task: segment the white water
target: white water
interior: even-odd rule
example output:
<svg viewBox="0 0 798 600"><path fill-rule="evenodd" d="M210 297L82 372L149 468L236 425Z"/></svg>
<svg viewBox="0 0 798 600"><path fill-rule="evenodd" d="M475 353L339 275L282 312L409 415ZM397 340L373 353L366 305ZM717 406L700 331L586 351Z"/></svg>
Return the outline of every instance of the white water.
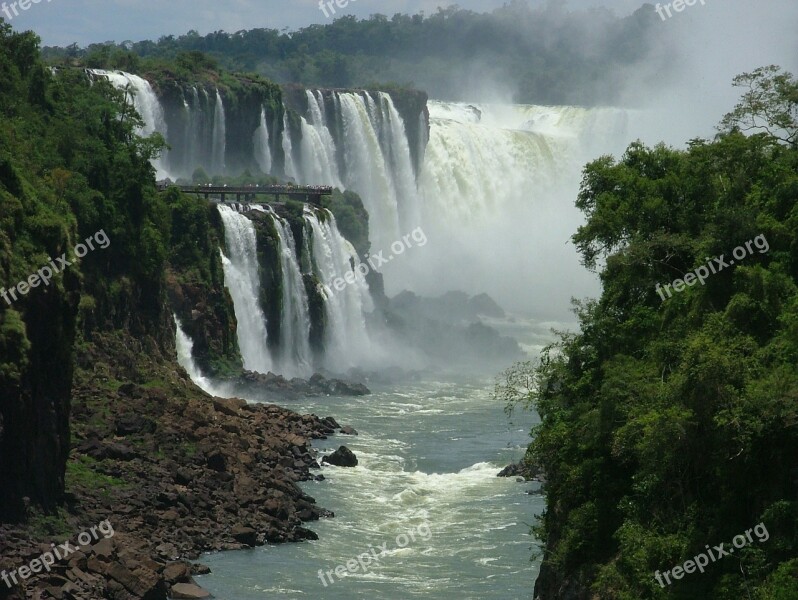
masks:
<svg viewBox="0 0 798 600"><path fill-rule="evenodd" d="M306 398L290 405L295 411L334 415L341 424L352 424L361 434L355 437L337 435L315 443L325 454L345 443L360 460L356 468L323 467L325 481L301 483L301 487L337 517L305 524L319 534L319 540L297 544L270 545L252 550L203 556L213 573L199 580L218 600L258 600L265 598L340 600L360 599L393 600L423 598L437 600L512 600L531 597L540 562L530 560L537 545L528 528L545 506L540 493L526 494L540 485L495 477L500 469L523 455L534 415L515 415L509 424L501 405L490 399L491 381L459 382L424 381L398 384L390 389L373 388L373 395L360 398ZM324 581L318 575L385 543L385 550L370 568ZM410 537L409 544L400 539L403 535Z"/></svg>
<svg viewBox="0 0 798 600"><path fill-rule="evenodd" d="M282 297L283 301L281 319L279 358L278 372L287 377L308 377L313 374L312 355L309 342L310 326L308 299L296 252L296 246L291 228L285 220L273 214L278 237L282 274Z"/></svg>
<svg viewBox="0 0 798 600"><path fill-rule="evenodd" d="M285 176L296 181L298 175L293 156L293 146L287 113L284 113L283 120L282 148L283 148L285 159L285 164L284 168Z"/></svg>
<svg viewBox="0 0 798 600"><path fill-rule="evenodd" d="M330 185L340 188L344 187L340 179L336 163L336 148L323 113L324 108L323 101L315 96L311 91L307 89L306 93L309 107L309 120L301 117L302 139L301 153L302 167L302 183L314 185Z"/></svg>
<svg viewBox="0 0 798 600"><path fill-rule="evenodd" d="M362 95L350 93L335 94L339 102L345 143L343 153L346 185L360 195L370 216L370 239L378 248L383 248L396 240L400 233L398 198L389 164L383 152L378 133L379 126L375 115L369 111L366 101Z"/></svg>
<svg viewBox="0 0 798 600"><path fill-rule="evenodd" d="M121 90L125 90L131 93L134 107L144 121L144 125L138 132L141 136L146 137L156 132L160 133L168 140L168 129L161 104L150 83L139 76L119 71L109 71L98 69L88 69L92 75L105 78L115 87ZM167 173L162 163L162 159L157 159L153 165L156 169L158 178L166 177Z"/></svg>
<svg viewBox="0 0 798 600"><path fill-rule="evenodd" d="M266 120L266 111L264 106L261 110L259 127L255 130L253 142L256 154L255 158L259 165L263 173L267 174L271 173L272 165L272 158L270 146L270 136L268 126Z"/></svg>
<svg viewBox="0 0 798 600"><path fill-rule="evenodd" d="M472 293L488 292L505 308L546 318L567 318L570 311L570 298L596 294L599 286L595 277L583 269L570 239L584 219L574 205L583 164L604 152L617 150L625 144L627 114L622 110L512 105L478 105L430 101L431 134L418 180L421 211L420 224L431 242L421 251L392 262L385 270L387 294L391 295L407 288L426 295L437 295L452 288Z"/></svg>
<svg viewBox="0 0 798 600"><path fill-rule="evenodd" d="M176 346L178 357L178 362L186 371L193 382L204 391L213 396L222 396L226 394L212 383L211 380L204 376L199 368L196 364L193 357L193 342L184 331L181 323L175 314L173 316L176 327Z"/></svg>
<svg viewBox="0 0 798 600"><path fill-rule="evenodd" d="M226 119L224 107L221 95L217 88L216 93L216 100L213 125L213 139L212 164L213 174L223 174L225 170L226 142Z"/></svg>
<svg viewBox="0 0 798 600"><path fill-rule="evenodd" d="M225 277L225 285L229 290L234 304L237 321L237 336L245 369L266 374L272 370L271 356L267 343L266 319L260 305L260 292L261 288L257 255L256 234L252 221L225 205L218 206L225 230L225 239L229 257L222 252L222 259Z"/></svg>
<svg viewBox="0 0 798 600"><path fill-rule="evenodd" d="M305 220L310 225L312 253L316 273L322 283L327 321L325 336L325 367L334 372L344 372L350 368L361 365L369 358L373 348L366 326L365 313L374 310L368 286L364 279L358 275L353 276L353 265L356 270L360 261L354 248L339 232L334 217L326 209L322 218L308 208L305 213ZM340 291L334 287L336 279L345 278L348 273L351 280Z"/></svg>

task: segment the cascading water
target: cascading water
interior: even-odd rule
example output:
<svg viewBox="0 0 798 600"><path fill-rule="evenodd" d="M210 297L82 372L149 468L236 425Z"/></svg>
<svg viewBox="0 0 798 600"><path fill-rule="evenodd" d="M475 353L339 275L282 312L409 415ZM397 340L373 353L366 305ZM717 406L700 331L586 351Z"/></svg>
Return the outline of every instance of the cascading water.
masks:
<svg viewBox="0 0 798 600"><path fill-rule="evenodd" d="M256 154L255 158L263 173L270 174L272 167L272 158L270 146L270 136L266 118L266 112L265 107L261 107L260 120L259 125L254 134L253 144Z"/></svg>
<svg viewBox="0 0 798 600"><path fill-rule="evenodd" d="M89 69L88 71L92 76L105 78L116 88L131 92L134 107L144 121L144 125L138 133L145 137L157 132L161 133L164 137L168 137L167 125L161 104L150 83L139 76L119 71L109 71L98 69ZM159 178L167 176L166 170L162 164L162 159L157 159L154 164Z"/></svg>
<svg viewBox="0 0 798 600"><path fill-rule="evenodd" d="M251 147L249 158L237 148L227 153L224 103L219 92L198 87L184 90L184 104L168 113L168 129L163 111L150 85L140 77L118 72L95 71L91 73L136 91L135 103L147 124L142 133L161 131L175 150L154 164L160 176L188 177L198 165L213 173L224 173L228 156L236 155L235 164L248 163L305 184L327 184L358 192L369 215L370 239L374 252L385 251L415 228L422 227L430 241L429 245L383 267L387 293L393 294L406 288L431 296L453 288L475 293L493 289L497 300L512 310L526 304L538 291L547 306L570 305L557 281L579 278L574 290L583 295L596 293L595 281L584 274L573 249L565 244L581 222L581 216L573 207L582 164L601 153L622 151L630 112L617 109L429 102L430 130L422 113L413 151L407 129L389 94L373 92L306 91L307 107L292 134L287 111L283 112L282 131L269 131L267 113L259 104L259 114L245 118L253 127L245 144ZM274 136L280 138L285 162L272 155Z"/></svg>
<svg viewBox="0 0 798 600"><path fill-rule="evenodd" d="M308 208L304 214L311 231L311 245L316 274L321 282L325 299L326 322L325 339L325 367L332 371L343 372L362 363L372 349L366 325L365 313L374 309L367 282L356 272L360 261L354 248L340 233L334 217L326 210L319 214ZM343 289L336 289L334 282L339 278L343 278L355 271L353 283L347 282Z"/></svg>
<svg viewBox="0 0 798 600"><path fill-rule="evenodd" d="M277 372L287 377L309 377L312 373L312 355L309 342L310 332L309 302L297 256L295 240L288 222L271 211L278 237L282 279L282 304Z"/></svg>
<svg viewBox="0 0 798 600"><path fill-rule="evenodd" d="M363 96L351 93L336 94L340 102L343 136L346 143L343 153L347 187L359 193L370 216L370 240L379 248L385 248L399 236L399 217L398 200L389 165L384 156L377 132Z"/></svg>
<svg viewBox="0 0 798 600"><path fill-rule="evenodd" d="M256 232L252 221L225 205L219 205L218 209L224 225L226 246L230 256L222 255L226 286L229 290L234 304L236 317L238 322L237 331L239 346L245 369L266 374L272 369L271 356L267 341L266 319L259 301L261 288L257 252Z"/></svg>
<svg viewBox="0 0 798 600"><path fill-rule="evenodd" d="M176 315L173 316L176 327L176 347L178 358L178 362L186 371L194 383L204 391L209 394L215 396L223 396L210 380L202 374L193 357L193 342L184 331L181 323Z"/></svg>
<svg viewBox="0 0 798 600"><path fill-rule="evenodd" d="M309 120L301 116L302 143L301 148L301 161L302 183L316 185L325 184L340 188L344 187L340 180L336 163L336 147L322 113L323 105L309 89L306 93L309 110Z"/></svg>
<svg viewBox="0 0 798 600"><path fill-rule="evenodd" d="M225 172L226 138L226 119L224 106L221 95L217 89L216 94L216 101L214 114L213 133L212 162L212 166L214 174L221 174Z"/></svg>

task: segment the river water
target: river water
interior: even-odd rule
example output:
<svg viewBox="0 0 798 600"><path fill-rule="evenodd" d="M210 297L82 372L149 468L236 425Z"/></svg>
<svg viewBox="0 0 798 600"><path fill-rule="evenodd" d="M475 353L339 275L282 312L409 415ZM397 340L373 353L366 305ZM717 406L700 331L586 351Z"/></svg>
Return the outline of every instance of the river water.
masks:
<svg viewBox="0 0 798 600"><path fill-rule="evenodd" d="M327 466L320 470L326 481L302 483L303 489L337 517L307 524L321 537L318 541L272 546L205 556L200 560L214 572L197 580L220 600L283 598L398 600L408 598L499 600L530 599L540 563L533 559L538 547L529 529L545 506L537 483L495 477L503 466L522 457L536 416L528 413L505 415L503 406L491 400L493 378L448 376L387 386L371 386L374 394L360 398L313 398L289 404L293 410L333 416L342 424L352 424L359 432L359 436L335 436L314 444L324 454L344 444L356 453L360 465L351 469ZM352 562L365 553L359 564Z"/></svg>

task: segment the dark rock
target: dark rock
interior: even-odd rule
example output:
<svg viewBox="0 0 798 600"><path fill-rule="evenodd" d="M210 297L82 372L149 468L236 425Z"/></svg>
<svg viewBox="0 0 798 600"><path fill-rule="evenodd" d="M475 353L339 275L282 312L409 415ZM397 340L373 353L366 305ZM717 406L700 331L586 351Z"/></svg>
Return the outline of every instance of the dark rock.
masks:
<svg viewBox="0 0 798 600"><path fill-rule="evenodd" d="M210 592L194 584L186 583L179 583L173 586L172 585L171 594L172 598L177 599L199 599L210 598L211 596Z"/></svg>
<svg viewBox="0 0 798 600"><path fill-rule="evenodd" d="M116 434L122 437L133 434L151 434L155 432L157 427L154 421L143 416L134 414L129 414L121 416L117 419L115 424Z"/></svg>
<svg viewBox="0 0 798 600"><path fill-rule="evenodd" d="M164 569L162 575L166 582L172 585L179 583L186 583L190 581L192 573L192 566L189 562L181 561L168 564Z"/></svg>
<svg viewBox="0 0 798 600"><path fill-rule="evenodd" d="M345 446L340 446L338 450L327 456L322 459L323 464L329 464L342 467L354 467L358 464L358 460L355 454Z"/></svg>
<svg viewBox="0 0 798 600"><path fill-rule="evenodd" d="M358 434L357 430L350 426L345 426L340 428L340 433L344 435L348 435L357 436Z"/></svg>
<svg viewBox="0 0 798 600"><path fill-rule="evenodd" d="M207 464L209 468L215 470L213 471L222 472L226 471L227 466L225 457L221 452L217 451L212 451L206 458Z"/></svg>
<svg viewBox="0 0 798 600"><path fill-rule="evenodd" d="M520 477L519 481L537 480L541 476L541 472L539 468L523 460L522 461L508 465L497 474L497 477Z"/></svg>
<svg viewBox="0 0 798 600"><path fill-rule="evenodd" d="M250 527L239 525L232 528L231 534L234 539L240 543L250 546L257 546L257 531Z"/></svg>

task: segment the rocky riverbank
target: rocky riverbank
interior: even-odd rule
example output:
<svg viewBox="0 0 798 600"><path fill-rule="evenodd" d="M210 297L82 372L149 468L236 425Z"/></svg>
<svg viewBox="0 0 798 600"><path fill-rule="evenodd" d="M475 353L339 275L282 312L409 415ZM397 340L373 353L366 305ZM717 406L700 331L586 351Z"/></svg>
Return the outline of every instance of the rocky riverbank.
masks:
<svg viewBox="0 0 798 600"><path fill-rule="evenodd" d="M106 600L165 599L174 585L187 584L196 568L183 561L197 559L202 552L239 549L269 543L292 542L316 538L302 523L332 515L299 489L297 482L311 479L318 462L309 441L333 434L339 427L334 419L298 414L278 406L210 397L194 386L181 368L133 338L110 335L85 346L79 353L72 407L72 448L66 474L67 506L54 516L30 512L27 525L0 525L0 568L12 573L50 549L52 542L77 544L78 534L108 519L114 530L113 538L95 540L52 567L51 572L34 574L12 590L0 581L0 598ZM178 586L174 597L189 597L190 587Z"/></svg>

